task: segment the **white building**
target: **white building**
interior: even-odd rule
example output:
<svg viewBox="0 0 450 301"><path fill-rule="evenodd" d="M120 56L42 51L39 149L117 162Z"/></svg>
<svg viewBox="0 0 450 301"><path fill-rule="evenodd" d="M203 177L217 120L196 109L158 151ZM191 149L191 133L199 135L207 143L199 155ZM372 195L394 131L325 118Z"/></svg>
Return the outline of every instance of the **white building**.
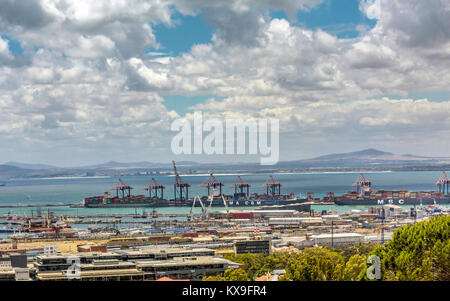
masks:
<svg viewBox="0 0 450 301"><path fill-rule="evenodd" d="M364 236L360 234L356 233L337 233L333 234L328 234L312 235L311 238L314 242L315 245L326 245L341 246L361 243L362 242L364 241Z"/></svg>

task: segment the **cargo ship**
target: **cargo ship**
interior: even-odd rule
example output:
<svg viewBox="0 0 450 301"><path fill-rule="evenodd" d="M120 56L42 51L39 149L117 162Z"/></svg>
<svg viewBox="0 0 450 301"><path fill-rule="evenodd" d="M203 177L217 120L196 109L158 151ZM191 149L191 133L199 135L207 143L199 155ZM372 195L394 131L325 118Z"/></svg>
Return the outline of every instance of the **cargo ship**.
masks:
<svg viewBox="0 0 450 301"><path fill-rule="evenodd" d="M120 179L115 187L111 188L115 192L114 196L107 192L102 196L86 197L82 206L90 208L110 208L133 207L182 207L201 206L200 203L195 203L193 199L189 199L189 192L190 184L183 181L177 171L174 163L175 178L174 189L174 199L164 199L164 192L165 186L161 185L153 178L149 186L142 189L148 191L148 196L131 194L132 187L126 184ZM209 196L212 196L212 191L218 192L212 198L211 206L218 207L228 206L233 207L242 207L261 206L284 205L303 203L310 199L295 197L294 193L286 194L281 194L281 189L282 185L271 176L263 186L266 190L265 194L249 193L250 184L244 182L240 176L237 177L237 181L231 186L235 191L233 195L226 195L222 193L222 188L224 184L216 179L212 172L208 180L199 186L207 188L207 195L200 198L205 205L210 206Z"/></svg>
<svg viewBox="0 0 450 301"><path fill-rule="evenodd" d="M337 205L389 205L422 205L445 204L450 204L449 185L450 181L445 171L443 172L441 177L436 184L439 188L438 191L427 191L411 192L407 190L390 191L382 189L376 190L371 189L372 184L362 173L353 185L357 187L357 191L351 191L340 196L336 196L328 197L327 200L332 201Z"/></svg>
<svg viewBox="0 0 450 301"><path fill-rule="evenodd" d="M285 205L303 203L308 201L308 199L295 197L294 193L286 194L281 194L281 183L277 181L271 176L268 179L265 184L260 187L266 188L266 194L249 193L250 185L244 181L239 175L234 184L229 188L234 188L234 195L226 195L222 193L222 188L224 184L218 180L211 172L209 178L198 187L207 187L207 196L200 198L202 202L205 206L218 207L243 207L262 206ZM194 200L189 200L186 206L193 206L197 207L202 206L200 202L194 202ZM212 195L212 199L208 197Z"/></svg>
<svg viewBox="0 0 450 301"><path fill-rule="evenodd" d="M122 179L120 179L117 185L110 189L116 192L114 196L107 192L106 192L101 196L88 197L84 199L84 207L91 208L111 208L134 207L132 208L141 207L169 207L169 201L164 199L163 194L165 187L157 182L153 177L152 179L152 183L143 189L149 192L149 196L141 195L132 195L131 193L132 187L124 183Z"/></svg>
<svg viewBox="0 0 450 301"><path fill-rule="evenodd" d="M303 203L307 201L307 199L299 198L295 197L294 194L287 195L269 196L265 194L253 194L247 197L239 194L235 194L233 195L218 195L213 197L211 205L213 207L222 207L226 206L233 207L271 206L276 205L283 205ZM210 201L207 196L200 198L205 206L210 206ZM192 206L199 207L202 205L199 203L194 204L194 200L189 200L185 206Z"/></svg>
<svg viewBox="0 0 450 301"><path fill-rule="evenodd" d="M100 196L89 197L84 199L84 207L93 208L110 208L133 207L133 208L140 207L169 207L169 201L161 199L155 199L142 195L121 197L113 196L107 193L104 194L106 195Z"/></svg>

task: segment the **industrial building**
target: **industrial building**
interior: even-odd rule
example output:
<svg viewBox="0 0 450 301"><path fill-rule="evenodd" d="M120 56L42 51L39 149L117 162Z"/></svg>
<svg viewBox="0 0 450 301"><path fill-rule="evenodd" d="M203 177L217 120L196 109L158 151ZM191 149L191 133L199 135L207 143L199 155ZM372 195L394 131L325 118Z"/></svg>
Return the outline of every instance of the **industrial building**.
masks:
<svg viewBox="0 0 450 301"><path fill-rule="evenodd" d="M234 244L234 251L236 255L241 254L249 254L247 253L256 254L271 254L271 250L272 244L271 239L260 239L250 240L246 239L248 240L235 241Z"/></svg>
<svg viewBox="0 0 450 301"><path fill-rule="evenodd" d="M138 270L144 272L146 280L155 280L164 277L169 277L172 279L182 279L201 280L203 277L220 274L229 268L229 261L222 258L204 256L202 257L190 257L174 258L173 260L157 261L150 261L138 262L136 265Z"/></svg>
<svg viewBox="0 0 450 301"><path fill-rule="evenodd" d="M179 257L168 260L152 260L133 262L114 260L95 260L91 263L79 265L79 272L75 275L70 274L69 270L55 271L36 274L36 279L41 281L58 280L73 280L92 281L109 280L122 281L145 280L151 281L156 280L162 277L169 277L172 279L180 279L201 280L204 276L216 275L224 272L230 266L230 262L222 258L207 256L202 256L198 257Z"/></svg>
<svg viewBox="0 0 450 301"><path fill-rule="evenodd" d="M311 238L314 242L314 245L332 245L336 247L339 246L343 246L353 244L357 244L363 242L365 236L357 233L336 233L334 234L328 234L312 235Z"/></svg>
<svg viewBox="0 0 450 301"><path fill-rule="evenodd" d="M91 264L95 262L104 262L110 260L122 261L123 262L130 261L132 262L142 260L168 260L179 257L208 256L214 256L214 250L203 248L140 248L142 249L119 250L107 252L84 252L76 254L61 254L41 255L37 256L34 265L38 273L45 272L67 270L72 264L69 258L76 256L80 259L80 264Z"/></svg>

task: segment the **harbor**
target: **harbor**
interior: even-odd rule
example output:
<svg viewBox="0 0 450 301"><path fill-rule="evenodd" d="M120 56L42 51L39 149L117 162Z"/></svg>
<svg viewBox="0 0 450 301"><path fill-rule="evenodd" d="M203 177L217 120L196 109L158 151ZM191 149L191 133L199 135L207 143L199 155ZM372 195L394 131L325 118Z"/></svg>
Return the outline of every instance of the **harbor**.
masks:
<svg viewBox="0 0 450 301"><path fill-rule="evenodd" d="M370 207L367 211L353 210L343 212L280 210L273 209L233 210L210 211L204 210L196 213L168 216L153 214L145 216L141 214L61 216L45 213L41 217L19 216L1 216L0 220L11 223L36 222L38 218L47 221L46 230L33 232L14 231L1 241L0 252L3 258L18 256L25 260L19 276L38 281L68 279L64 273L71 265L65 265L67 258L75 256L81 258L81 274L77 276L84 280L96 279L145 280L154 280L169 276L173 279L200 280L204 277L222 272L231 267L239 267L238 263L224 259L223 254L249 252L250 245L258 245L258 252L276 253L281 252L293 252L316 246L325 246L338 247L360 244L382 245L391 239L394 231L403 226L420 222L436 216L450 215L450 208L430 205L407 210L395 205ZM177 266L168 274L162 270L157 272L145 271L144 267L150 266L154 267L162 265ZM75 227L81 223L91 224L93 218L110 223L110 225L92 225L82 228ZM198 261L204 264L222 263L221 271L213 268L197 268ZM124 275L121 271L126 266L134 271L132 275ZM184 263L189 265L191 271L186 275ZM61 264L55 265L56 258L61 258ZM109 218L120 219L112 224ZM22 274L25 269L28 273L28 278ZM7 278L7 274L0 272L0 276ZM16 272L9 276L18 277Z"/></svg>
<svg viewBox="0 0 450 301"><path fill-rule="evenodd" d="M57 259L65 262L74 256L81 259L79 280L156 280L164 278L173 279L198 280L219 274L230 268L239 268L241 264L226 259L231 254L261 253L274 254L286 252L293 253L316 247L341 248L354 245L366 245L381 246L392 239L394 232L401 227L426 221L438 216L450 216L450 205L434 203L403 204L397 205L394 201L360 204L378 194L381 189L372 189L372 182L364 174L335 175L336 180L342 177L353 180L342 185L357 189L349 195L357 195L361 201L347 206L337 204L348 192L334 194L329 192L315 193L307 191L303 195L290 192L283 194L282 190L296 191L286 175L257 175L257 181L245 182L253 176L217 176L211 173L205 178L197 178L194 186L177 176L176 170L175 177L167 177L165 182L171 182L174 188L172 198L169 192L169 200L179 200L168 206L122 206L119 201L116 206L85 206L84 202L74 203L60 201L39 203L30 197L28 203L3 205L0 209L0 252L3 262L21 255L22 265L14 268L11 260L9 272L0 272L0 277L41 281L68 279L67 270L70 266L53 264ZM103 179L99 179L102 185L115 192L117 199L132 198L133 187L122 179L112 186ZM163 185L153 177L149 184L140 187L151 197L163 198L167 183ZM443 172L440 179L428 186L436 186L441 196L448 194L448 179ZM252 195L260 197L269 202L248 205ZM226 193L229 189L233 192L242 203L236 206ZM423 200L428 194L434 196L438 193L431 189L423 192ZM191 198L187 187L196 187L195 197ZM393 195L385 199L396 200L407 195ZM233 180L232 184L222 183L222 177ZM255 192L251 193L251 187L256 187ZM64 184L70 190L71 184ZM294 182L297 186L303 182ZM390 173L382 176L390 177Z"/></svg>

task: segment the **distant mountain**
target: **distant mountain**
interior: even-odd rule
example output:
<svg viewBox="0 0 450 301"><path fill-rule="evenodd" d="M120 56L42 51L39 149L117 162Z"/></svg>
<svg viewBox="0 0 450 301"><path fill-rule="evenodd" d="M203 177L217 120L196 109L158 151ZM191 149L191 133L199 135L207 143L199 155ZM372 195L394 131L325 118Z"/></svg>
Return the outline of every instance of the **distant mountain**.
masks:
<svg viewBox="0 0 450 301"><path fill-rule="evenodd" d="M309 159L309 161L313 161L334 160L338 160L350 158L354 159L357 158L373 158L381 156L387 156L394 155L391 153L382 151L374 149L367 149L361 151L345 153L333 154L322 156L320 156L315 158Z"/></svg>
<svg viewBox="0 0 450 301"><path fill-rule="evenodd" d="M270 173L282 171L312 171L358 170L362 169L379 170L427 170L444 169L450 166L450 157L432 157L416 156L411 154L401 155L370 148L354 152L330 154L304 160L288 161L282 161L273 166L263 166L258 163L200 163L192 161L176 161L180 173L206 173L212 171L216 173L240 172L253 173L259 173L263 172ZM29 164L9 162L13 165L0 165L0 179L23 178L60 177L105 175L115 177L123 175L133 175L148 172L172 172L172 163L157 163L144 161L128 163L113 161L100 164L69 168L60 168L43 164Z"/></svg>
<svg viewBox="0 0 450 301"><path fill-rule="evenodd" d="M122 168L120 169L128 168L132 169L133 168L149 168L164 167L168 167L172 166L172 163L157 163L144 161L140 162L131 162L127 163L112 161L104 163L95 165L94 165L79 167L76 168L79 169L107 169ZM180 166L185 165L195 165L199 164L198 162L190 161L180 161L176 164Z"/></svg>
<svg viewBox="0 0 450 301"><path fill-rule="evenodd" d="M410 155L400 155L382 151L375 149L366 149L366 150L344 153L331 154L304 160L285 162L281 162L276 166L287 166L309 168L323 168L327 167L331 168L342 167L372 167L378 165L392 166L407 165L439 164L450 163L450 158L438 158Z"/></svg>
<svg viewBox="0 0 450 301"><path fill-rule="evenodd" d="M32 164L16 162L7 162L3 165L13 166L26 169L31 169L35 170L44 169L58 169L58 167L50 165L42 164Z"/></svg>
<svg viewBox="0 0 450 301"><path fill-rule="evenodd" d="M0 179L8 179L14 177L20 176L27 173L27 172L31 171L31 170L20 168L15 166L5 165L0 165Z"/></svg>

